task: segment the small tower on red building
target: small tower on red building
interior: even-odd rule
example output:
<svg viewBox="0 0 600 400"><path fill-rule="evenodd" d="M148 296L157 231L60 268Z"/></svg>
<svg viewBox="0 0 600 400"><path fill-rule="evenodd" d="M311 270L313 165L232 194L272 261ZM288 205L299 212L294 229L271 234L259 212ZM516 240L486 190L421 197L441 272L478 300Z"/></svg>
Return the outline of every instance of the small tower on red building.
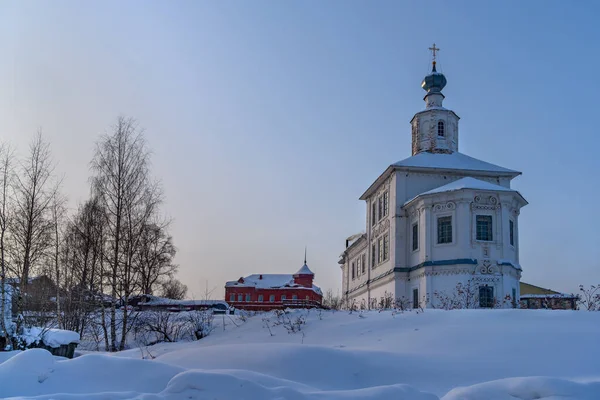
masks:
<svg viewBox="0 0 600 400"><path fill-rule="evenodd" d="M311 288L313 287L314 274L307 265L306 256L306 248L305 253L304 262L303 266L293 275L295 285L296 284L304 287Z"/></svg>

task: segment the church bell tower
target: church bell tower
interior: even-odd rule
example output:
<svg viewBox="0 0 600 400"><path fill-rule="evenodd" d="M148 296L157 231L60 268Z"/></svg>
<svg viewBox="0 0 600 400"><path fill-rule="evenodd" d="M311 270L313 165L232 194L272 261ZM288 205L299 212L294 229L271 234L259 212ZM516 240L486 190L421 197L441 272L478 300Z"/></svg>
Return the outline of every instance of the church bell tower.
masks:
<svg viewBox="0 0 600 400"><path fill-rule="evenodd" d="M421 83L421 87L427 92L424 98L426 105L425 110L416 113L411 121L412 131L412 156L422 152L451 154L458 151L458 122L459 118L454 112L443 107L443 101L445 97L442 93L442 89L446 86L447 82L446 77L441 73L436 71L436 57L439 50L434 43L432 47L428 49L432 51L433 56L431 73L426 76Z"/></svg>

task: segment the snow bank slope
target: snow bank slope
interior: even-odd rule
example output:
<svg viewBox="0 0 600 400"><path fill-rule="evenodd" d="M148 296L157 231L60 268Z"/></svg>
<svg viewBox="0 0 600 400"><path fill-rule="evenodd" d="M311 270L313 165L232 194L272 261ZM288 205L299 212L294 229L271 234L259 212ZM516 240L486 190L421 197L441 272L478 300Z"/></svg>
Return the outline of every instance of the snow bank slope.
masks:
<svg viewBox="0 0 600 400"><path fill-rule="evenodd" d="M88 355L70 360L57 361L48 351L41 349L31 349L18 354L0 365L0 398L20 396L32 396L57 393L74 393L78 394L121 391L147 393L157 393L163 390L174 376L184 370L181 368L144 360L124 359L103 355Z"/></svg>
<svg viewBox="0 0 600 400"><path fill-rule="evenodd" d="M15 396L42 399L99 399L118 400L125 399L158 400L172 399L267 400L373 399L462 400L600 399L600 346L596 345L600 332L600 313L532 310L488 310L450 311L428 310L424 313L393 314L389 312L347 313L293 311L286 318L291 321L302 315L306 320L300 333L289 334L278 317L260 314L244 322L219 316L220 326L207 338L191 343L159 344L149 349L155 360L141 360L139 348L114 355L91 354L71 360L58 361L42 350L26 351L0 363L0 398Z"/></svg>
<svg viewBox="0 0 600 400"><path fill-rule="evenodd" d="M571 381L553 378L533 377L527 378L514 378L495 381L474 385L470 387L453 389L441 400L477 400L481 399L492 400L513 400L517 399L526 400L534 399L547 400L577 399L578 400L595 400L600 399L600 383L579 383Z"/></svg>

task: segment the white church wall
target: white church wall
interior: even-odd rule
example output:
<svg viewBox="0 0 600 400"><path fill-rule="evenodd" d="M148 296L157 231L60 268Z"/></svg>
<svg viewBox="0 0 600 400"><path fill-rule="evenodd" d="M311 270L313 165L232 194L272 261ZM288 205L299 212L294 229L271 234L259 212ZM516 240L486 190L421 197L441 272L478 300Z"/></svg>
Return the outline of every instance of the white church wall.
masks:
<svg viewBox="0 0 600 400"><path fill-rule="evenodd" d="M380 300L386 296L390 296L395 299L396 295L394 275L390 273L390 275L378 281L373 284L370 290L370 298L375 300L379 304Z"/></svg>
<svg viewBox="0 0 600 400"><path fill-rule="evenodd" d="M366 283L369 278L368 275L369 270L367 252L367 245L366 240L363 239L352 247L348 252L345 267L347 279L347 291L354 291L361 286L366 286ZM365 273L362 273L362 262L363 256L364 254L364 259L367 264L365 267ZM354 275L351 273L354 267Z"/></svg>

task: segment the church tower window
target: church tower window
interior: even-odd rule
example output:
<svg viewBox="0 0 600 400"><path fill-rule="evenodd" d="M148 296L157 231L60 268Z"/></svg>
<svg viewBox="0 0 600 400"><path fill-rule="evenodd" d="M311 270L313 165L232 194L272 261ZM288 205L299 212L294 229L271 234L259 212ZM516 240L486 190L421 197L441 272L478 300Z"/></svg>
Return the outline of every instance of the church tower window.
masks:
<svg viewBox="0 0 600 400"><path fill-rule="evenodd" d="M509 220L509 227L510 245L513 246L514 246L514 222L511 220Z"/></svg>
<svg viewBox="0 0 600 400"><path fill-rule="evenodd" d="M443 244L452 243L452 216L446 216L438 218L437 223L438 244Z"/></svg>
<svg viewBox="0 0 600 400"><path fill-rule="evenodd" d="M476 215L476 240L483 241L493 241L492 226L492 216L488 215Z"/></svg>
<svg viewBox="0 0 600 400"><path fill-rule="evenodd" d="M438 127L438 136L443 137L445 136L445 128L444 123L443 121L439 121L438 124L437 129Z"/></svg>

